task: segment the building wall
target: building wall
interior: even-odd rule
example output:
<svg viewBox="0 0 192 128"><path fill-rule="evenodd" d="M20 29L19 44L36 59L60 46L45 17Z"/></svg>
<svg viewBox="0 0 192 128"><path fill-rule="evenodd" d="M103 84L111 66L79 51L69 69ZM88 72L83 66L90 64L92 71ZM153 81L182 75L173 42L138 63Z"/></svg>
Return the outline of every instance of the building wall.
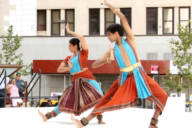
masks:
<svg viewBox="0 0 192 128"><path fill-rule="evenodd" d="M55 60L59 59L61 60L65 58L67 56L71 54L69 50L68 49L68 41L73 37L24 37L22 41L21 42L22 46L18 49L17 53L23 53L23 59L25 64L30 64L34 60ZM147 60L147 53L157 53L158 57L157 56L157 60L163 60L163 53L171 53L170 48L169 42L172 38L174 39L178 39L178 37L176 36L136 36L136 40L138 53L141 60ZM89 58L87 59L94 60L98 59L101 55L105 53L105 51L109 48L109 44L112 45L115 43L110 43L107 37L85 37L87 43L89 48ZM2 48L2 40L0 40L0 48Z"/></svg>
<svg viewBox="0 0 192 128"><path fill-rule="evenodd" d="M84 35L89 47L90 52L89 57L90 60L95 60L105 52L109 47L110 42L105 35L104 37L105 29L105 14L104 14L106 6L103 4L103 0L35 0L0 0L0 35L6 35L8 26L12 25L14 26L13 33L24 37L22 41L22 47L16 52L23 53L24 64L30 64L34 60L41 60L43 59L54 60L58 59L63 60L66 56L71 54L68 49L68 42L71 37L67 37L65 31L64 23L60 23L60 33L57 37L51 36L51 11L55 9L60 9L60 20L65 20L65 9L75 9L75 31ZM190 14L192 18L192 4L191 0L145 0L109 0L109 2L117 8L131 8L132 14L131 20L132 22L132 30L136 37L137 48L139 56L141 60L148 60L147 54L153 55L153 54L157 55L156 60L164 60L164 53L171 54L169 43L172 39L178 39L177 34L178 34L177 27L179 23L179 7L191 7ZM43 95L49 95L50 91L60 91L63 87L65 90L65 85L69 85L70 79L66 76L42 75L42 90ZM155 35L147 35L146 30L146 7L158 7L158 33ZM89 36L89 9L93 8L100 8L100 35L94 36ZM168 35L163 34L163 7L174 7L174 34ZM37 10L46 10L46 31L37 31ZM103 75L99 75L95 77L98 81L103 83L105 90L110 86L112 81L114 81L116 76ZM120 23L120 19L116 16L115 23ZM38 91L38 85L33 91L36 95ZM1 49L2 47L2 41L0 38L0 52L3 53ZM22 78L29 81L31 77L29 76ZM48 88L48 84L51 84L50 88ZM56 81L53 84L51 80ZM54 88L54 84L55 85L59 86ZM101 81L101 78L106 79ZM65 78L67 82L65 84ZM48 90L47 92L45 88Z"/></svg>
<svg viewBox="0 0 192 128"><path fill-rule="evenodd" d="M174 7L174 34L178 34L177 26L179 25L179 8L177 7L189 6L190 0L181 1L173 2L168 2L165 0L161 0L155 1L145 0L135 1L133 0L129 1L125 0L121 0L122 2L112 0L109 2L117 8L131 8L132 10L132 29L134 34L137 35L146 35L146 8L149 7L158 7L158 35L162 35L163 24L162 19L162 14L163 12L162 7ZM104 25L104 9L107 7L104 5L102 5L103 1L97 2L99 1L91 1L91 2L83 0L81 1L77 1L76 0L74 4L68 3L66 0L65 2L58 0L58 3L53 6L52 5L52 1L46 1L49 2L45 5L43 4L45 1L38 1L37 5L37 9L61 9L61 11L65 9L75 9L75 20L76 18L75 27L75 31L83 34L84 35L89 35L89 9L96 8L100 8L100 35L104 35L104 30L105 32ZM120 23L118 17L116 17L116 23ZM62 19L60 20L64 20L66 19ZM51 19L46 19L49 20Z"/></svg>
<svg viewBox="0 0 192 128"><path fill-rule="evenodd" d="M71 54L68 49L68 42L71 37L24 37L21 43L23 43L22 44L21 48L16 52L19 53L23 53L24 56L21 58L24 60L24 64L29 64L33 62L33 60L63 60L66 56L71 55ZM136 36L137 47L140 59L143 60L147 60L147 53L157 53L158 57L157 60L163 60L163 53L171 53L169 45L169 41L173 38L174 39L178 39L178 37L176 36ZM108 37L85 37L86 40L89 48L89 60L95 60L99 58L109 47L108 45L111 44L107 38ZM58 76L60 80L55 80L55 76L49 75L43 75L42 78L42 94L46 96L49 95L51 89L51 85L47 85L46 79L47 81L48 77L50 81L55 81L55 84L51 83L53 88L54 86L56 90L61 91L61 88L66 88L66 86L64 85L69 85L69 81L68 83L61 85L61 81L65 80L64 79L64 76ZM104 91L106 91L116 78L115 77L111 77L111 75L96 75L96 79L100 82L102 83L102 87ZM34 95L38 93L38 85L33 89ZM31 77L32 76L27 76L29 77L21 77L25 80L30 81ZM2 42L0 39L0 48L2 48ZM65 78L68 79L70 78Z"/></svg>
<svg viewBox="0 0 192 128"><path fill-rule="evenodd" d="M15 5L11 5L9 2L9 0L1 0L0 3L0 35L5 35L7 30L7 26L9 26L9 23L7 15L11 14L10 13L10 10L15 10L16 8L16 6Z"/></svg>
<svg viewBox="0 0 192 128"><path fill-rule="evenodd" d="M2 6L0 6L1 10L0 15L1 21L2 23L0 29L1 34L6 34L7 29L9 25L14 25L14 33L23 36L51 36L51 10L58 9L60 10L61 14L60 20L65 20L64 14L66 9L75 9L75 31L84 35L89 35L89 9L96 8L100 8L100 35L104 35L104 9L107 6L103 5L103 0L92 0L91 2L86 0L64 0L66 1L60 0L5 0L1 0ZM177 27L179 23L179 7L191 7L192 5L191 0L177 0L177 3L173 0L155 0L157 1L149 0L121 0L117 2L116 0L110 0L109 2L117 8L132 8L132 19L131 17L132 24L132 30L135 35L146 35L146 7L158 7L158 35L162 35L163 22L162 21L162 12L163 14L162 7L174 7L174 30L175 28L174 34L178 34ZM46 31L37 31L37 10L46 10L47 14L47 27ZM61 28L60 36L65 36L64 29L64 23L60 23L60 30ZM119 17L116 17L116 23L120 23ZM190 12L190 15L192 15L192 8Z"/></svg>
<svg viewBox="0 0 192 128"><path fill-rule="evenodd" d="M4 22L8 22L7 23L6 25L3 25L3 30L2 34L4 34L6 33L9 26L12 25L13 25L13 33L22 36L36 36L36 0L3 0L7 2L6 3L5 6L10 8L5 8L4 6L3 10L7 9L6 10L8 11L3 17Z"/></svg>
<svg viewBox="0 0 192 128"><path fill-rule="evenodd" d="M178 21L178 7L187 6L192 6L191 1L189 0L179 0L176 2L173 0L165 1L167 0L155 0L157 1L149 0L122 0L119 1L113 0L108 1L117 8L128 8L126 7L132 8L132 19L133 27L132 27L134 34L139 35L145 35L146 33L146 7L158 7L158 11L160 15L159 14L158 19L162 19L162 7L175 7L175 30L177 29ZM77 32L79 32L85 35L88 35L88 19L89 15L88 13L88 9L93 8L100 8L101 10L107 6L103 5L103 0L92 0L91 2L86 0L77 1L77 0L70 1L68 0L65 1L59 0L55 3L54 4L52 0L38 0L37 3L37 9L68 9L75 8L75 17L77 22L76 23L75 27ZM159 22L158 28L162 30L162 24L163 23ZM101 15L100 19L104 18L104 15ZM101 20L101 25L105 23ZM175 35L179 32L175 31ZM102 32L103 30L104 32L104 26L103 28ZM158 33L161 34L161 32ZM118 18L117 21L118 23Z"/></svg>
<svg viewBox="0 0 192 128"><path fill-rule="evenodd" d="M21 42L22 46L18 49L17 53L23 53L23 57L22 58L24 62L26 65L30 64L35 60L63 60L66 56L71 55L71 54L68 49L68 42L71 37L24 37L22 41ZM163 60L164 58L164 53L171 53L170 49L169 42L172 38L174 39L178 39L178 37L176 36L136 36L137 48L139 56L141 60L147 60L147 54L150 53L157 53L157 60ZM90 60L94 60L98 59L101 55L105 53L105 51L109 48L109 44L113 45L115 43L111 44L107 38L108 37L85 37L87 43L89 48L89 55L88 59ZM2 49L1 51L2 45L2 41L0 38L0 52L3 53ZM25 80L29 81L30 79L30 75L29 77L25 77Z"/></svg>

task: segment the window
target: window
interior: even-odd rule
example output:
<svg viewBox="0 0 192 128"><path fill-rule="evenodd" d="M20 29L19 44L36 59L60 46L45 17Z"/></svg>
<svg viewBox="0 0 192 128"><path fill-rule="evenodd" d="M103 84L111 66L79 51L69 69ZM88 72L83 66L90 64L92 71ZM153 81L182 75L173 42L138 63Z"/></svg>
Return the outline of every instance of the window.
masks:
<svg viewBox="0 0 192 128"><path fill-rule="evenodd" d="M70 9L68 10L69 9L65 10L65 19L66 23L69 23L69 26L72 31L76 31L75 30L74 24L75 26L74 21L75 21L74 14L74 9ZM64 35L70 35L69 32L68 34L65 28L65 32L66 34Z"/></svg>
<svg viewBox="0 0 192 128"><path fill-rule="evenodd" d="M190 17L190 7L180 7L179 10L179 24L183 26L185 26L189 23ZM190 23L189 25L189 30L190 28Z"/></svg>
<svg viewBox="0 0 192 128"><path fill-rule="evenodd" d="M147 53L147 60L157 60L157 53Z"/></svg>
<svg viewBox="0 0 192 128"><path fill-rule="evenodd" d="M105 9L105 31L110 25L115 23L115 14L109 9Z"/></svg>
<svg viewBox="0 0 192 128"><path fill-rule="evenodd" d="M157 34L157 29L158 31L157 27L158 29L157 25L158 26L157 20L158 21L157 19L158 15L157 8L147 8L147 16L146 14L147 18L147 34Z"/></svg>
<svg viewBox="0 0 192 128"><path fill-rule="evenodd" d="M163 53L163 60L173 60L173 58L174 58L172 53Z"/></svg>
<svg viewBox="0 0 192 128"><path fill-rule="evenodd" d="M131 28L132 25L131 18L132 17L131 14L131 8L122 8L119 10L123 13L127 20ZM122 23L121 22L121 24L122 24Z"/></svg>
<svg viewBox="0 0 192 128"><path fill-rule="evenodd" d="M46 31L46 10L37 10L37 31Z"/></svg>
<svg viewBox="0 0 192 128"><path fill-rule="evenodd" d="M120 8L120 11L123 13L127 20L129 24L129 25L131 29L131 22L132 24L131 19L131 8ZM124 34L125 36L126 32L124 29ZM122 21L121 24L122 26Z"/></svg>
<svg viewBox="0 0 192 128"><path fill-rule="evenodd" d="M89 34L92 35L100 35L100 9L90 9L89 12Z"/></svg>
<svg viewBox="0 0 192 128"><path fill-rule="evenodd" d="M172 8L163 8L163 34L174 34L174 9Z"/></svg>
<svg viewBox="0 0 192 128"><path fill-rule="evenodd" d="M51 29L52 27L51 31L51 35L60 35L60 21L59 23L60 17L60 10L52 10L51 19Z"/></svg>

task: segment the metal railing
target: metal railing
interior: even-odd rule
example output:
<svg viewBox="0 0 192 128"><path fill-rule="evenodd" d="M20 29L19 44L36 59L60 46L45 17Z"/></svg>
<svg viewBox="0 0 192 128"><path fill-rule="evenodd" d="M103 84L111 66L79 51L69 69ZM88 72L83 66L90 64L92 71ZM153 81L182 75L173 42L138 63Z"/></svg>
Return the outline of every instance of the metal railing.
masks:
<svg viewBox="0 0 192 128"><path fill-rule="evenodd" d="M7 74L6 71L4 68L1 73L1 71L0 78L3 74L4 73L4 76L0 82L0 87L4 80L4 84L5 84L5 86L4 86L4 107L6 107L6 99L8 98L6 97L7 95L6 95L6 74ZM5 73L4 73L5 72Z"/></svg>
<svg viewBox="0 0 192 128"><path fill-rule="evenodd" d="M38 69L34 76L33 76L31 80L26 88L25 92L26 91L27 91L30 86L37 75L38 73L38 76L36 80L28 92L24 97L19 97L20 98L25 98L26 101L28 98L31 99L38 98L39 100L38 105L39 105L41 98L41 71L42 70ZM4 99L4 107L6 107L6 98L7 100L6 89L6 82L7 84L6 79L6 71L7 70L3 69L0 75L0 78L4 72L3 78L0 82L0 87L4 80L5 84L4 93L4 97L0 97L0 99ZM32 90L38 81L39 81L39 96L37 96L29 97L29 95L32 91ZM13 99L17 99L18 97L7 97L9 98ZM25 107L27 107L27 102L25 102Z"/></svg>
<svg viewBox="0 0 192 128"><path fill-rule="evenodd" d="M39 79L39 101L38 105L40 103L41 97L41 69L38 69L34 76L33 76L26 89L27 90L29 88L37 74L38 74L38 77L34 83L31 88L28 92L27 94L26 92L25 100L26 100L30 97L28 97L34 87L38 81ZM27 107L27 102L25 102L25 107ZM31 96L31 98L32 98L32 97Z"/></svg>

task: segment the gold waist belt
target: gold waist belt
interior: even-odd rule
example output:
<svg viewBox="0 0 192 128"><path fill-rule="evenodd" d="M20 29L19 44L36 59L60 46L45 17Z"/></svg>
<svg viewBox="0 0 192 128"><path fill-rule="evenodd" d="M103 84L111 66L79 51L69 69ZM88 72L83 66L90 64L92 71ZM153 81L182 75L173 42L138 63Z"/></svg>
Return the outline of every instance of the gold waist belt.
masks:
<svg viewBox="0 0 192 128"><path fill-rule="evenodd" d="M130 72L134 70L135 68L140 67L141 63L139 62L137 63L125 68L120 68L120 71L123 72Z"/></svg>

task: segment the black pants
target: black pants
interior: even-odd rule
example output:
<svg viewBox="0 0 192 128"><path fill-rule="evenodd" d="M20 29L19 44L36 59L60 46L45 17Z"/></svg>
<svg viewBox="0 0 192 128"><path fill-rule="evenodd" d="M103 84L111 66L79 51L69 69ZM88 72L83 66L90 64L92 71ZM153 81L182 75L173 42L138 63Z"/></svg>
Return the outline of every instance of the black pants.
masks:
<svg viewBox="0 0 192 128"><path fill-rule="evenodd" d="M0 97L3 98L6 94L4 91L6 90L4 89L0 89ZM4 106L4 102L5 100L4 99L0 99L0 108L6 107Z"/></svg>
<svg viewBox="0 0 192 128"><path fill-rule="evenodd" d="M20 97L24 97L23 91L19 91L19 95Z"/></svg>
<svg viewBox="0 0 192 128"><path fill-rule="evenodd" d="M20 97L24 97L23 91L24 93L25 90L26 89L20 86L19 87L17 86L19 90L19 95Z"/></svg>

